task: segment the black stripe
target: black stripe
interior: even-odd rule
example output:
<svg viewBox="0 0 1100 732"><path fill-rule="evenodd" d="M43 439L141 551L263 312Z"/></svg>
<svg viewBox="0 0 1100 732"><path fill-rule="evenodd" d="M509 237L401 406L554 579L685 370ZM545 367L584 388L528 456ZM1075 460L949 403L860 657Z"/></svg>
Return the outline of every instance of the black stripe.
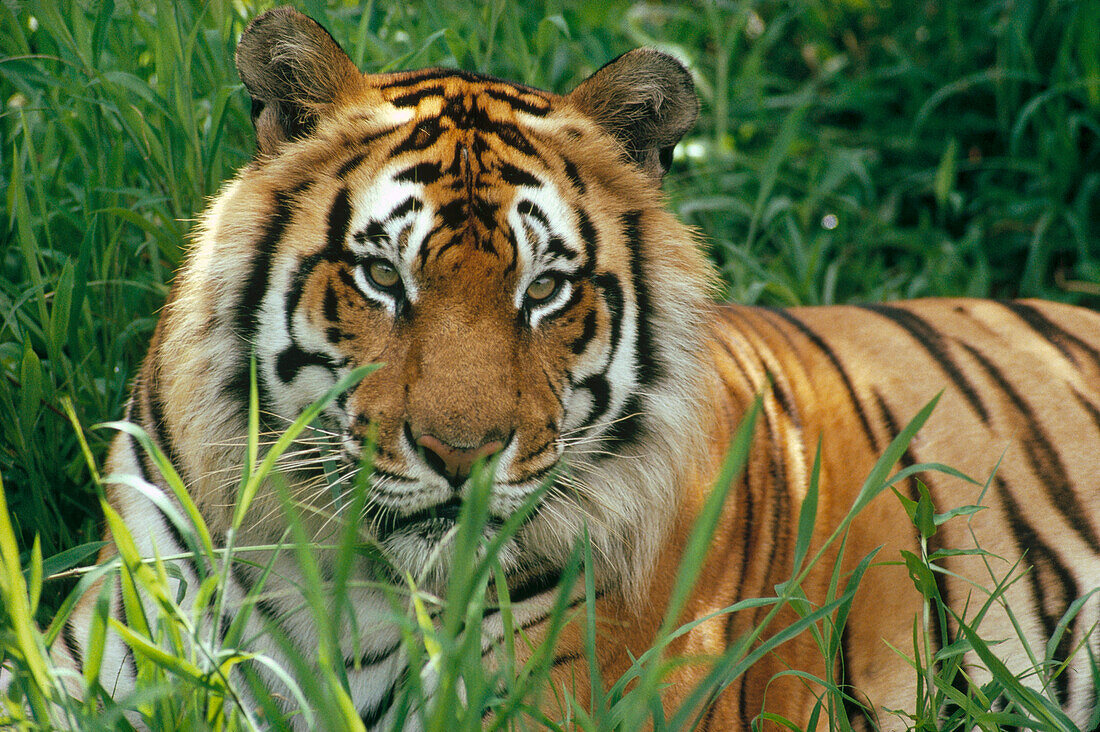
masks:
<svg viewBox="0 0 1100 732"><path fill-rule="evenodd" d="M365 727L369 729L380 723L383 718L393 705L396 695L397 688L402 679L400 676L389 687L382 697L371 707L361 713L361 720Z"/></svg>
<svg viewBox="0 0 1100 732"><path fill-rule="evenodd" d="M387 238L384 222L379 220L371 220L364 228L357 231L352 234L352 238L359 244L364 244L369 241L376 244L383 244Z"/></svg>
<svg viewBox="0 0 1100 732"><path fill-rule="evenodd" d="M716 342L721 346L732 363L737 369L741 377L744 384L755 391L755 387L752 387L753 380L745 366L742 362L743 354L739 351L734 349L728 341L723 338L719 338ZM731 421L735 423L743 416L739 414L734 417L731 417Z"/></svg>
<svg viewBox="0 0 1100 732"><path fill-rule="evenodd" d="M545 213L539 206L528 199L525 199L517 205L517 212L522 215L527 215L539 221L545 228L550 229L550 225L549 220Z"/></svg>
<svg viewBox="0 0 1100 732"><path fill-rule="evenodd" d="M859 420L866 438L873 449L877 453L881 451L862 404L856 393L850 378L837 356L819 335L788 311L780 309L768 309L768 311L782 318L792 325L814 345L831 363L844 385L853 409Z"/></svg>
<svg viewBox="0 0 1100 732"><path fill-rule="evenodd" d="M487 84L495 83L516 90L516 93L525 93L537 97L545 93L539 89L501 79L491 75L472 72L466 70L437 67L433 67L405 72L401 72L400 77L382 88L388 90L394 90L413 86L417 84L444 79L458 79L468 82Z"/></svg>
<svg viewBox="0 0 1100 732"><path fill-rule="evenodd" d="M790 531L790 522L783 520L788 517L789 483L783 445L778 438L773 420L767 411L762 411L767 433L767 444L771 446L771 454L768 469L771 489L768 493L772 498L771 525L766 534L770 541L771 545L767 562L764 566L770 568L779 568L781 557L784 561L782 566L786 566L788 539Z"/></svg>
<svg viewBox="0 0 1100 732"><path fill-rule="evenodd" d="M559 655L555 656L549 668L554 668L583 658L584 657L582 653L576 651L572 651Z"/></svg>
<svg viewBox="0 0 1100 732"><path fill-rule="evenodd" d="M586 377L575 386L589 391L592 396L593 404L583 423L589 426L596 424L608 410L610 403L610 385L606 377L602 372Z"/></svg>
<svg viewBox="0 0 1100 732"><path fill-rule="evenodd" d="M271 260L291 218L292 210L292 192L279 191L274 194L273 208L261 237L256 243L249 274L239 295L236 308L235 331L246 343L252 343L258 327L258 313L262 303L263 296L267 289Z"/></svg>
<svg viewBox="0 0 1100 732"><path fill-rule="evenodd" d="M585 290L581 284L576 284L573 287L569 297L564 303L552 312L544 316L543 321L548 322L564 316L579 303L582 298Z"/></svg>
<svg viewBox="0 0 1100 732"><path fill-rule="evenodd" d="M556 426L552 418L548 423L547 429L553 435L550 438L518 455L512 459L512 463L516 465L520 465L539 455L550 448L554 444L558 438L553 433L556 431ZM503 481L507 485L515 485L529 481L530 477L525 477L521 480L513 480ZM557 466L552 465L548 469L552 469Z"/></svg>
<svg viewBox="0 0 1100 732"><path fill-rule="evenodd" d="M526 631L541 623L551 616L551 612L549 610L527 620L519 626L518 630L522 631ZM565 610L571 610L587 601L587 596L583 594L571 601L565 606ZM604 596L605 592L599 589L595 594L594 600L598 600ZM483 658L492 650L482 653Z"/></svg>
<svg viewBox="0 0 1100 732"><path fill-rule="evenodd" d="M327 256L320 254L314 254L303 258L299 263L291 278L291 282L284 297L284 308L285 328L287 333L293 333L293 319L304 291L305 284L312 272L321 261L330 261Z"/></svg>
<svg viewBox="0 0 1100 732"><path fill-rule="evenodd" d="M439 207L437 213L444 225L452 229L461 229L467 222L470 214L468 201L462 198L456 198Z"/></svg>
<svg viewBox="0 0 1100 732"><path fill-rule="evenodd" d="M410 196L397 206L385 217L390 221L399 219L411 212L420 211L423 207L422 202L417 197Z"/></svg>
<svg viewBox="0 0 1100 732"><path fill-rule="evenodd" d="M509 599L512 604L517 604L554 589L561 580L562 573L561 569L552 569L526 579L514 589L509 588Z"/></svg>
<svg viewBox="0 0 1100 732"><path fill-rule="evenodd" d="M516 270L518 258L518 245L515 233L512 228L509 226L504 228L504 232L507 245L506 251L508 263L501 277L503 281Z"/></svg>
<svg viewBox="0 0 1100 732"><path fill-rule="evenodd" d="M471 210L486 230L491 231L496 228L496 214L499 208L497 204L482 197L478 196L472 200ZM481 249L495 254L496 250L492 242L492 236L479 237L475 240Z"/></svg>
<svg viewBox="0 0 1100 732"><path fill-rule="evenodd" d="M253 608L260 614L262 621L278 631L285 638L289 641L294 641L281 621L285 615L273 601L262 597L249 599L254 587L248 572L235 562L231 562L229 571L241 590L242 600L252 602Z"/></svg>
<svg viewBox="0 0 1100 732"><path fill-rule="evenodd" d="M645 434L645 424L642 406L641 397L637 394L632 394L627 399L617 415L612 421L604 435L606 439L614 441L617 449L633 444Z"/></svg>
<svg viewBox="0 0 1100 732"><path fill-rule="evenodd" d="M501 142L521 153L530 157L538 157L537 150L527 137L517 128L511 124L501 123L498 122L485 125L490 129L486 130L496 135Z"/></svg>
<svg viewBox="0 0 1100 732"><path fill-rule="evenodd" d="M302 184L289 191L279 191L274 194L272 211L262 234L256 244L248 277L237 299L234 330L240 343L251 345L255 343L259 322L259 313L268 284L271 261L291 219L293 196L305 188L307 184ZM239 403L248 404L250 391L250 360L246 354L239 361L235 375L226 385L226 390ZM267 412L267 389L261 370L257 371L257 392L261 412Z"/></svg>
<svg viewBox="0 0 1100 732"><path fill-rule="evenodd" d="M849 668L853 657L851 635L851 623L846 623L842 631L841 640L841 660L839 666L839 675L838 686L844 692L843 707L849 722L853 723L853 730L864 730L879 729L874 712L856 699L857 693L856 685L859 681L851 678Z"/></svg>
<svg viewBox="0 0 1100 732"><path fill-rule="evenodd" d="M519 111L534 116L544 116L550 109L549 103L545 100L538 97L522 97L511 94L502 89L492 88L484 88L481 93L515 108ZM537 102L531 101L537 98Z"/></svg>
<svg viewBox="0 0 1100 732"><path fill-rule="evenodd" d="M938 330L916 314L902 308L881 304L868 304L859 306L890 320L907 332L931 357L949 377L972 407L979 415L984 425L989 425L989 414L978 393L955 362L948 351L944 336Z"/></svg>
<svg viewBox="0 0 1100 732"><path fill-rule="evenodd" d="M607 363L608 368L613 362L617 352L621 333L621 326L623 315L623 304L622 291L617 277L610 273L603 273L593 278L594 284L602 290L609 315L611 331ZM604 416L610 405L610 385L604 372L585 377L574 386L590 391L593 398L593 405L582 424L592 425Z"/></svg>
<svg viewBox="0 0 1100 732"><path fill-rule="evenodd" d="M876 402L881 418L887 429L892 441L900 432L902 428L901 422L897 419L887 403L877 389L872 389L872 393ZM908 445L905 450L899 462L903 468L911 467L917 462L912 453L912 446ZM914 481L910 479L910 498L915 501L919 499L919 492Z"/></svg>
<svg viewBox="0 0 1100 732"><path fill-rule="evenodd" d="M551 236L546 247L546 253L562 259L572 260L577 257L577 253L567 248L561 238L557 236Z"/></svg>
<svg viewBox="0 0 1100 732"><path fill-rule="evenodd" d="M414 90L409 91L396 95L388 101L395 106L400 107L417 106L422 99L431 96L443 96L444 92L444 85L427 85Z"/></svg>
<svg viewBox="0 0 1100 732"><path fill-rule="evenodd" d="M584 352L595 335L598 323L597 311L594 307L586 313L584 320L582 333L570 344L570 348L573 353L578 355Z"/></svg>
<svg viewBox="0 0 1100 732"><path fill-rule="evenodd" d="M793 394L787 391L786 383L775 377L769 373L769 379L772 385L771 392L780 410L786 417L790 419L795 428L801 432L802 428L801 417L795 404Z"/></svg>
<svg viewBox="0 0 1100 732"><path fill-rule="evenodd" d="M75 671L79 674L83 675L83 654L80 645L75 636L72 626L73 621L70 619L63 624L61 632L61 639L64 646L75 666Z"/></svg>
<svg viewBox="0 0 1100 732"><path fill-rule="evenodd" d="M494 77L479 74L460 69L454 69L438 67L420 69L402 73L402 78L382 88L389 90L398 89L430 81L454 78L469 82L486 82L497 81Z"/></svg>
<svg viewBox="0 0 1100 732"><path fill-rule="evenodd" d="M563 157L562 159L566 176L576 189L578 193L583 195L586 191L586 185L578 170L573 162L569 158Z"/></svg>
<svg viewBox="0 0 1100 732"><path fill-rule="evenodd" d="M579 206L575 209L578 221L578 229L585 248L586 262L577 275L582 278L587 278L594 272L597 259L598 235L586 211Z"/></svg>
<svg viewBox="0 0 1100 732"><path fill-rule="evenodd" d="M1026 513L1017 503L1010 488L1003 478L997 477L995 482L998 495L1005 507L1003 514L1020 551L1031 565L1031 571L1026 573L1032 592L1034 605L1044 629L1044 640L1052 638L1058 623L1070 604L1078 597L1078 588L1072 575L1056 554L1026 519ZM1067 627L1055 650L1053 661L1058 662L1067 660L1073 648L1073 627ZM1058 702L1064 707L1068 699L1068 686L1071 674L1068 670L1059 674L1054 680Z"/></svg>
<svg viewBox="0 0 1100 732"><path fill-rule="evenodd" d="M336 323L339 319L339 301L335 290L330 281L326 286L325 293L323 297L323 314L326 320L331 323Z"/></svg>
<svg viewBox="0 0 1100 732"><path fill-rule="evenodd" d="M401 182L408 182L424 184L430 184L435 182L441 177L442 173L439 163L433 162L421 162L410 167L395 175L393 180Z"/></svg>
<svg viewBox="0 0 1100 732"><path fill-rule="evenodd" d="M630 254L630 267L637 311L637 339L634 349L635 362L639 383L644 386L651 385L663 376L663 367L660 361L656 344L652 334L652 311L646 273L644 268L643 233L641 227L641 211L625 213L621 218L623 232Z"/></svg>
<svg viewBox="0 0 1100 732"><path fill-rule="evenodd" d="M502 162L499 168L500 174L503 180L508 184L514 186L524 186L536 188L541 187L539 179L530 173L508 162Z"/></svg>
<svg viewBox="0 0 1100 732"><path fill-rule="evenodd" d="M584 293L583 285L575 285L571 291L567 300L549 312L545 313L539 322L539 327L544 327L544 324L549 324L559 320L568 318L570 324L576 319L569 315L570 311L579 303ZM526 327L530 325L532 309L526 301L517 313L517 322Z"/></svg>
<svg viewBox="0 0 1100 732"><path fill-rule="evenodd" d="M1067 332L1049 319L1034 306L1018 301L1001 302L1004 307L1014 313L1039 335L1059 350L1074 365L1081 366L1070 347L1076 348L1088 355L1096 367L1100 369L1100 351L1071 333Z"/></svg>
<svg viewBox="0 0 1100 732"><path fill-rule="evenodd" d="M1081 394L1075 389L1071 387L1071 390L1077 400L1082 407L1090 416L1098 431L1100 431L1100 407L1090 402Z"/></svg>
<svg viewBox="0 0 1100 732"><path fill-rule="evenodd" d="M355 333L345 331L337 327L329 327L325 329L325 337L328 342L334 346L338 346L345 341L351 340L355 338ZM341 403L341 408L344 406Z"/></svg>
<svg viewBox="0 0 1100 732"><path fill-rule="evenodd" d="M391 134L400 129L403 126L399 124L393 126L384 128L373 132L367 133L358 138L357 144L363 146L370 146L381 138Z"/></svg>
<svg viewBox="0 0 1100 732"><path fill-rule="evenodd" d="M161 515L161 521L168 532L171 540L176 546L173 552L177 551L181 554L185 551L190 551L191 559L178 560L190 568L192 574L200 580L205 579L209 572L206 562L197 542L194 531L186 539L178 528L158 506L157 510Z"/></svg>
<svg viewBox="0 0 1100 732"><path fill-rule="evenodd" d="M734 545L743 547L743 554L739 570L737 591L734 598L734 603L738 602L744 597L746 588L745 580L752 554L751 550L756 511L755 496L751 490L750 477L750 471L744 470L738 484L730 494L737 496L738 504L738 513L744 517L741 535ZM736 613L730 613L726 620L725 635L727 647L732 646L734 639L733 634L734 626L738 618Z"/></svg>
<svg viewBox="0 0 1100 732"><path fill-rule="evenodd" d="M327 227L326 238L327 248L326 252L331 256L335 253L343 250L346 242L351 213L348 187L342 187L336 194L330 207L327 219Z"/></svg>
<svg viewBox="0 0 1100 732"><path fill-rule="evenodd" d="M158 379L154 377L146 386L145 392L148 396L149 408L149 418L151 422L151 436L169 461L183 479L183 466L180 461L173 438L169 431L165 420Z"/></svg>
<svg viewBox="0 0 1100 732"><path fill-rule="evenodd" d="M406 152L423 150L434 144L444 131L439 119L434 117L430 117L420 121L398 145L396 145L389 156L394 157Z"/></svg>
<svg viewBox="0 0 1100 732"><path fill-rule="evenodd" d="M966 343L961 343L1011 402L1022 418L1022 427L1027 434L1019 441L1039 481L1047 491L1054 506L1074 530L1088 545L1093 552L1100 553L1100 540L1085 511L1072 487L1064 465L1046 433L1039 426L1029 405L1015 390L998 368L981 353Z"/></svg>
<svg viewBox="0 0 1100 732"><path fill-rule="evenodd" d="M342 164L336 173L335 177L339 180L343 179L353 170L358 167L365 158L367 154L364 151L356 154Z"/></svg>
<svg viewBox="0 0 1100 732"><path fill-rule="evenodd" d="M334 375L338 364L331 357L326 354L314 351L307 351L299 347L296 343L292 343L281 351L276 358L275 369L277 377L285 384L295 380L300 372L307 367L316 366L324 368Z"/></svg>
<svg viewBox="0 0 1100 732"><path fill-rule="evenodd" d="M230 565L230 572L240 589L242 595L242 599L247 597L252 591L254 584L248 575L247 571L241 568L235 560Z"/></svg>
<svg viewBox="0 0 1100 732"><path fill-rule="evenodd" d="M359 658L355 659L344 657L346 669L363 668L377 665L387 660L400 650L402 645L400 641L387 648L380 651L369 651L362 654Z"/></svg>
<svg viewBox="0 0 1100 732"><path fill-rule="evenodd" d="M218 631L219 647L224 648L225 646L225 640L232 625L233 617L235 617L224 611L218 621Z"/></svg>
<svg viewBox="0 0 1100 732"><path fill-rule="evenodd" d="M119 433L121 437L132 454L138 467L139 476L142 480L151 485L162 485L153 479L153 475L158 472L151 456L137 445L135 440L129 434ZM155 429L149 429L150 425L146 421L142 406L142 398L145 390L144 381L140 375L132 386L132 396L127 406L126 420L140 426L150 435L155 434ZM162 453L165 446L161 446ZM179 467L175 466L178 473Z"/></svg>
<svg viewBox="0 0 1100 732"><path fill-rule="evenodd" d="M362 291L349 270L346 268L341 268L337 270L337 275L345 286L354 292L361 293ZM385 307L383 304L369 297L363 296L356 299L354 302L371 307L372 309L379 310ZM398 303L398 312L401 310L400 303Z"/></svg>
<svg viewBox="0 0 1100 732"><path fill-rule="evenodd" d="M300 302L308 277L322 259L329 261L345 259L345 243L351 215L349 191L343 186L334 197L327 218L326 248L322 255L312 255L303 259L295 271L284 299L284 314L286 331L292 343L278 354L275 365L276 374L283 383L292 382L303 368L313 365L321 366L332 371L336 365L332 358L322 353L306 351L299 347L294 336L294 316ZM325 314L329 321L337 321L336 295L330 286L326 292L324 302Z"/></svg>

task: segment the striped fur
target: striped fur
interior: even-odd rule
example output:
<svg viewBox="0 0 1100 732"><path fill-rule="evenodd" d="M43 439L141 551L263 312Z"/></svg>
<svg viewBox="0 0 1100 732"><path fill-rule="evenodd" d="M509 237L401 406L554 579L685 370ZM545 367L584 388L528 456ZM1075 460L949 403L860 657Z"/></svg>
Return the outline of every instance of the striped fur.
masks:
<svg viewBox="0 0 1100 732"><path fill-rule="evenodd" d="M1100 584L1100 315L1050 303L949 300L786 310L711 305L712 274L691 233L665 210L658 184L668 152L694 119L696 105L686 73L666 55L643 51L627 54L563 97L465 72L433 70L363 77L320 26L285 8L260 16L243 36L237 62L252 98L260 152L204 214L134 387L126 418L147 430L184 480L217 538L229 527L248 407L250 358L257 360L259 398L267 429L278 429L355 366L378 362L386 365L335 401L321 417L331 443L311 463L289 468L307 529L320 540L333 530L331 493L316 471L322 457L335 457L348 482L369 432L379 445L362 533L430 590L444 587L448 562L428 560L468 489L425 444L425 435L462 452L499 442L500 464L490 504L490 533L552 474L557 482L501 556L519 602L516 621L536 636L554 596L553 582L583 526L591 533L602 638L597 652L604 678L614 678L647 648L660 622L686 536L710 489L733 431L756 393L765 397L749 467L738 481L683 619L697 618L745 598L769 593L790 572L795 522L819 439L823 450L818 542L843 516L878 455L917 410L943 389L941 404L905 454L906 463L937 461L984 480L1000 462L983 510L970 524L951 522L933 539L941 547L982 546L1004 560L989 565L997 579L1023 554L1032 571L1005 592L1033 646L1040 649L1068 604ZM844 635L845 674L885 729L900 723L883 711L913 704L915 677L887 644L908 649L919 602L902 565L870 570ZM352 589L357 616L344 649L351 697L368 728L388 727L405 662L381 592ZM811 639L799 637L758 663L706 709L702 729L747 729L763 708L804 723L820 690L790 676L767 683L788 666L825 675ZM294 588L299 569L288 555L278 558L250 630L258 650L279 659L282 652L259 631L273 622L307 654L317 643ZM1082 725L1097 702L1083 647L1097 651L1098 604L1090 599L1055 655L1078 658L1053 682L1066 709ZM920 545L895 498L874 501L853 526L845 557L851 564L878 546L884 562ZM182 539L156 508L132 489L117 484L109 497L148 554L178 552ZM753 624L751 613L712 618L676 641L672 653L716 655ZM587 702L582 629L567 626L556 650L554 678ZM939 588L960 610L992 581L980 559L959 556ZM259 494L237 545L278 543L285 527L274 490ZM112 447L111 469L165 488L150 460L123 434ZM981 627L1012 669L1027 659L1004 612L995 605ZM93 599L80 604L53 652L78 667ZM974 502L973 486L938 474L926 478L938 509ZM110 635L103 678L117 678L116 693L133 684L133 659ZM707 666L678 665L666 681L665 710L674 710ZM257 580L256 569L235 564L227 591L231 610ZM823 597L830 576L820 572L805 585L812 599ZM488 618L483 628L488 644L501 636L500 620ZM547 297L532 298L539 277L554 286ZM181 570L191 589L199 569L185 561Z"/></svg>

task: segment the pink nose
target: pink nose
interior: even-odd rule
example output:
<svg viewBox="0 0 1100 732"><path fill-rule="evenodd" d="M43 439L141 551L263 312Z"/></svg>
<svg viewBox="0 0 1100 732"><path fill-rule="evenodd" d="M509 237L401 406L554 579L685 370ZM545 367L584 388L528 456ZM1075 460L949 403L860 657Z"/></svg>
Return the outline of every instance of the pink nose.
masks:
<svg viewBox="0 0 1100 732"><path fill-rule="evenodd" d="M424 456L431 467L441 473L453 484L468 477L474 463L481 458L488 458L503 449L504 443L500 440L489 441L476 448L462 448L451 445L429 434L425 434L416 439L416 444L424 450Z"/></svg>

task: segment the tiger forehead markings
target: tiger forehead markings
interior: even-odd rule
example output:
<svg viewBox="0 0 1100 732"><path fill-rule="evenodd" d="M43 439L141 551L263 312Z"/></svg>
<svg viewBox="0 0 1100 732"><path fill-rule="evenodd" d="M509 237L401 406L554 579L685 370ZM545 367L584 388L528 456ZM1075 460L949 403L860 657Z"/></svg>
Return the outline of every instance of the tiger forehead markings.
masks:
<svg viewBox="0 0 1100 732"><path fill-rule="evenodd" d="M960 617L982 604L982 632L1005 664L1031 686L1053 689L1059 705L1082 727L1095 715L1097 686L1090 660L1100 653L1100 497L1093 488L1100 471L1100 315L1054 303L938 300L786 310L711 304L713 274L691 231L669 214L659 188L674 146L693 123L699 107L689 73L670 56L643 48L610 62L568 94L558 95L450 69L363 76L320 25L286 7L259 15L241 37L236 63L253 103L257 157L211 202L176 281L128 403L127 419L143 427L179 473L219 542L229 527L247 427L252 363L267 437L353 369L372 362L384 365L326 407L314 434L291 449L282 470L324 573L332 571L331 537L366 445L376 449L365 513L349 518L363 539L381 547L389 564L356 563L340 645L349 696L367 729L389 729L403 713L400 688L410 666L382 583L411 574L421 588L439 592L450 575L448 544L476 460L497 459L486 534L492 535L542 486L537 507L500 552L514 612L511 626L491 608L479 627L487 664L509 626L535 643L546 633L562 569L581 535L591 541L598 644L590 658L582 622L566 621L552 651L550 683L588 704L588 678L620 678L651 647L673 593L678 564L718 476L737 425L759 396L760 414L747 466L734 484L680 621L695 624L667 647L686 661L669 665L660 703L672 714L713 671L706 663L755 630L757 614L724 610L747 598L771 596L790 575L814 453L820 456L819 506L811 546L818 546L843 519L879 455L912 416L942 390L942 399L901 463L942 463L989 482L988 508L965 522L948 520L926 546L891 494L876 499L851 523L843 565L815 568L801 585L811 605L827 601L830 584L877 550L848 615L838 660L826 660L808 633L790 639L710 699L700 730L754 730L762 710L806 726L819 712L821 690L806 679L837 679L866 709L856 728L903 729L919 685L907 661L892 649L909 647L924 607L900 557L936 547L987 550L944 557L936 588ZM229 566L222 628L264 580L243 636L286 669L292 664L265 628L273 626L307 659L320 648L316 627L301 607L302 572L290 552L265 552ZM130 478L111 487L109 497L146 556L178 556L183 606L193 606L205 572L172 522L134 483L171 490L138 442L121 433L112 445L109 472ZM236 546L277 546L288 527L276 489L262 488L236 538ZM82 597L51 651L80 678L98 593ZM122 695L138 681L133 651L111 630L102 649L103 673ZM974 502L976 489L953 476L929 472L926 486L940 511ZM552 719L568 719L575 709L548 692L542 709ZM934 652L955 643L951 624L922 638ZM1060 630L1047 672L1023 673ZM277 675L257 667L261 683L275 697L287 697ZM575 619L584 594L578 586L562 588ZM975 593L993 582L1010 610ZM110 612L126 622L126 604L116 590ZM980 685L987 677L969 654L967 673ZM417 729L420 710L411 710L404 728ZM919 499L916 481L897 486ZM1005 578L1030 564L1025 581Z"/></svg>

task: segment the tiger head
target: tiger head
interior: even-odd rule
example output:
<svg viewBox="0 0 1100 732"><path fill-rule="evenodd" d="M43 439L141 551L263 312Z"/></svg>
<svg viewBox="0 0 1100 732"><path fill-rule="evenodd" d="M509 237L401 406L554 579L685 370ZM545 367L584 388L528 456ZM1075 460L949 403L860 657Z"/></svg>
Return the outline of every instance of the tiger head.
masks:
<svg viewBox="0 0 1100 732"><path fill-rule="evenodd" d="M271 420L292 419L356 365L383 365L327 407L320 426L330 436L322 459L341 461L345 486L368 441L376 451L369 503L362 524L400 569L438 582L447 572L434 549L457 517L475 461L495 458L489 532L550 481L532 516L501 554L505 569L520 580L560 568L582 530L589 531L602 582L629 584L652 556L676 501L674 490L696 417L701 330L712 275L690 232L665 211L659 185L675 144L694 122L698 105L689 75L675 59L653 50L632 51L607 65L564 96L475 74L438 69L364 76L319 24L284 7L261 15L246 29L237 52L238 69L252 100L257 156L216 198L198 228L195 246L179 276L156 341L156 380L178 461L208 513L230 504L227 485L241 454L221 447L242 435L248 410L250 362L255 358L259 407ZM331 486L303 466L295 498L323 513L332 506ZM249 529L257 536L282 530L277 522L256 520Z"/></svg>

